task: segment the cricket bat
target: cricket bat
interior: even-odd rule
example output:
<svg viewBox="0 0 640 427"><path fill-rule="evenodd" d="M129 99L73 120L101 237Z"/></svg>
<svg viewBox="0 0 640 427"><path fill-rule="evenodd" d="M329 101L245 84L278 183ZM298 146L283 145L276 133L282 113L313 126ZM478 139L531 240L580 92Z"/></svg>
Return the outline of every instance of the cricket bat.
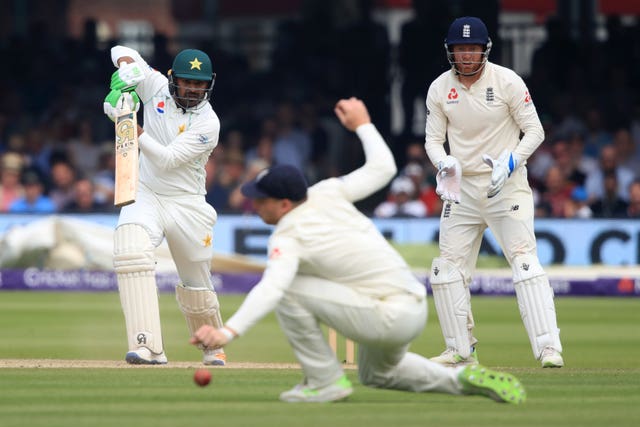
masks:
<svg viewBox="0 0 640 427"><path fill-rule="evenodd" d="M117 207L125 206L135 202L138 178L138 149L137 120L136 111L127 110L123 110L121 115L117 116L115 120L115 181L114 204Z"/></svg>

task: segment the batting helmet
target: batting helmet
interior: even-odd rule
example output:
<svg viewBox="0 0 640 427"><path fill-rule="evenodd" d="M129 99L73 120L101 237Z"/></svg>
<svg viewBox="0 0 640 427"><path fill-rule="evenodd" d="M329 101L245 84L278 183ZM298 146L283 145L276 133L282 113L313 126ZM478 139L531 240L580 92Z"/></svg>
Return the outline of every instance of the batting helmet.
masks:
<svg viewBox="0 0 640 427"><path fill-rule="evenodd" d="M186 49L177 54L174 59L172 67L169 71L168 75L169 81L169 88L171 95L175 98L176 102L184 108L191 108L195 102L200 103L210 98L215 80L215 74L212 70L212 63L209 57L205 52L195 49ZM210 81L211 83L208 88L204 89L198 98L184 97L178 96L178 85L175 81L174 78L202 81Z"/></svg>
<svg viewBox="0 0 640 427"><path fill-rule="evenodd" d="M483 21L476 17L470 17L468 16L455 19L449 28L444 44L448 60L451 65L456 71L454 58L450 46L465 44L475 44L484 46L485 50L483 56L482 64L486 63L492 44L487 28ZM474 74L483 69L480 67Z"/></svg>

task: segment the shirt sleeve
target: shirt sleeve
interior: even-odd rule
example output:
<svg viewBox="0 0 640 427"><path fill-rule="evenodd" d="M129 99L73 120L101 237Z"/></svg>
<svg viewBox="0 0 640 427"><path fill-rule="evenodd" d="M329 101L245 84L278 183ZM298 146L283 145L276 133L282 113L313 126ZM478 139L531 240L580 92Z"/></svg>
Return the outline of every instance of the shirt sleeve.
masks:
<svg viewBox="0 0 640 427"><path fill-rule="evenodd" d="M269 259L264 273L259 283L251 290L238 310L225 324L241 336L266 315L275 309L287 288L291 285L298 269L299 260L298 255L300 251L298 244L294 239L273 236L269 244Z"/></svg>
<svg viewBox="0 0 640 427"><path fill-rule="evenodd" d="M436 81L430 86L426 101L425 147L428 156L433 165L437 166L447 155L444 146L447 129L447 118L438 100Z"/></svg>
<svg viewBox="0 0 640 427"><path fill-rule="evenodd" d="M165 146L156 141L148 132L144 132L139 139L140 150L148 157L151 162L161 169L168 170L179 167L203 154L208 153L217 146L218 140L219 121L215 120L209 120L206 125L202 124L194 127L182 133L174 140L169 145Z"/></svg>
<svg viewBox="0 0 640 427"><path fill-rule="evenodd" d="M362 143L365 156L365 164L352 172L342 177L343 189L348 200L352 202L363 199L377 191L386 185L395 176L397 169L393 155L380 134L373 124L370 123L357 127L356 132Z"/></svg>
<svg viewBox="0 0 640 427"><path fill-rule="evenodd" d="M523 161L530 157L544 140L544 131L531 96L523 80L514 73L514 80L511 84L509 105L512 116L524 135L513 152Z"/></svg>

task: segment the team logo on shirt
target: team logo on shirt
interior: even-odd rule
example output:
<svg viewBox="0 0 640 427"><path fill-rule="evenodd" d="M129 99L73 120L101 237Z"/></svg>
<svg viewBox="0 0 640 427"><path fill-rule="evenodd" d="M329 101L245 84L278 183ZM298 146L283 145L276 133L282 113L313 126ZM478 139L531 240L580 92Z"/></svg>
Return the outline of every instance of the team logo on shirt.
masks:
<svg viewBox="0 0 640 427"><path fill-rule="evenodd" d="M447 100L447 104L453 104L458 103L457 99L459 96L456 89L455 88L451 88L447 96L448 102Z"/></svg>
<svg viewBox="0 0 640 427"><path fill-rule="evenodd" d="M486 95L485 93L487 103L492 103L495 99L495 97L494 92L492 87L487 87L486 90Z"/></svg>
<svg viewBox="0 0 640 427"><path fill-rule="evenodd" d="M528 91L525 91L525 96L524 101L525 105L530 105L532 103L532 99L531 96Z"/></svg>
<svg viewBox="0 0 640 427"><path fill-rule="evenodd" d="M204 247L210 247L212 243L212 236L209 234L207 234L202 240Z"/></svg>
<svg viewBox="0 0 640 427"><path fill-rule="evenodd" d="M178 130L178 134L180 134L185 131L186 126L185 124L180 124Z"/></svg>
<svg viewBox="0 0 640 427"><path fill-rule="evenodd" d="M164 101L159 101L156 106L156 111L160 114L164 114L165 110L164 111L165 103Z"/></svg>

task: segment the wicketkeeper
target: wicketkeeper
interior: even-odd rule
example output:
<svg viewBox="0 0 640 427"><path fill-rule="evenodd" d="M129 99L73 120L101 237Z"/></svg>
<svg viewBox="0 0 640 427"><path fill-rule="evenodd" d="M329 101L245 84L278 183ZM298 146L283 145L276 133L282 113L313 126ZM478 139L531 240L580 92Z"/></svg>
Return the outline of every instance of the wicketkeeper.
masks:
<svg viewBox="0 0 640 427"><path fill-rule="evenodd" d="M530 94L522 79L513 71L487 61L491 45L486 26L479 18L462 16L451 24L445 42L445 49L452 68L436 79L429 88L426 103L426 152L437 169L437 191L445 202L441 216L439 241L440 257L434 259L430 278L436 308L447 348L441 355L431 359L447 365L477 363L476 339L473 335L474 320L471 309L469 287L484 231L489 227L500 245L511 267L519 309L536 359L540 360L543 367L563 367L562 348L557 325L553 291L538 259L533 225L534 213L532 193L527 180L526 161L544 139L544 133ZM449 154L444 148L445 139L449 145Z"/></svg>
<svg viewBox="0 0 640 427"><path fill-rule="evenodd" d="M260 282L252 289L239 309L222 328L203 326L194 335L191 343L220 348L242 334L273 309L304 373L302 382L279 396L285 402L326 402L344 399L353 392L352 385L322 332L321 324L326 325L359 344L357 359L359 380L366 386L417 392L485 394L499 401L521 403L526 397L519 381L509 374L499 373L477 366L447 368L408 351L409 345L424 329L427 317L426 291L402 258L392 247L369 219L357 210L353 203L381 189L395 176L397 170L392 154L370 119L366 108L360 100L353 98L337 102L335 112L345 127L356 132L362 143L366 159L363 166L347 175L322 181L308 188L301 171L292 166L282 165L263 170L255 179L243 185L242 193L253 200L254 208L264 222L276 226L268 245L269 257L266 270Z"/></svg>
<svg viewBox="0 0 640 427"><path fill-rule="evenodd" d="M154 249L166 238L181 281L176 287L176 297L191 334L203 325L222 326L218 299L211 282L212 230L217 218L216 210L205 201L205 163L218 142L220 123L209 102L215 78L209 56L200 50L190 49L181 51L175 58L168 77L152 69L135 50L120 45L111 49L112 60L117 69L112 75L110 92L105 99L104 108L106 114L113 119L125 103L136 112L141 101L144 105L144 129L138 125L140 154L138 190L135 203L121 209L114 240L114 264L127 331L128 349L125 359L130 364L167 364L162 337L155 272ZM203 363L210 365L224 365L226 360L223 350L204 347Z"/></svg>

